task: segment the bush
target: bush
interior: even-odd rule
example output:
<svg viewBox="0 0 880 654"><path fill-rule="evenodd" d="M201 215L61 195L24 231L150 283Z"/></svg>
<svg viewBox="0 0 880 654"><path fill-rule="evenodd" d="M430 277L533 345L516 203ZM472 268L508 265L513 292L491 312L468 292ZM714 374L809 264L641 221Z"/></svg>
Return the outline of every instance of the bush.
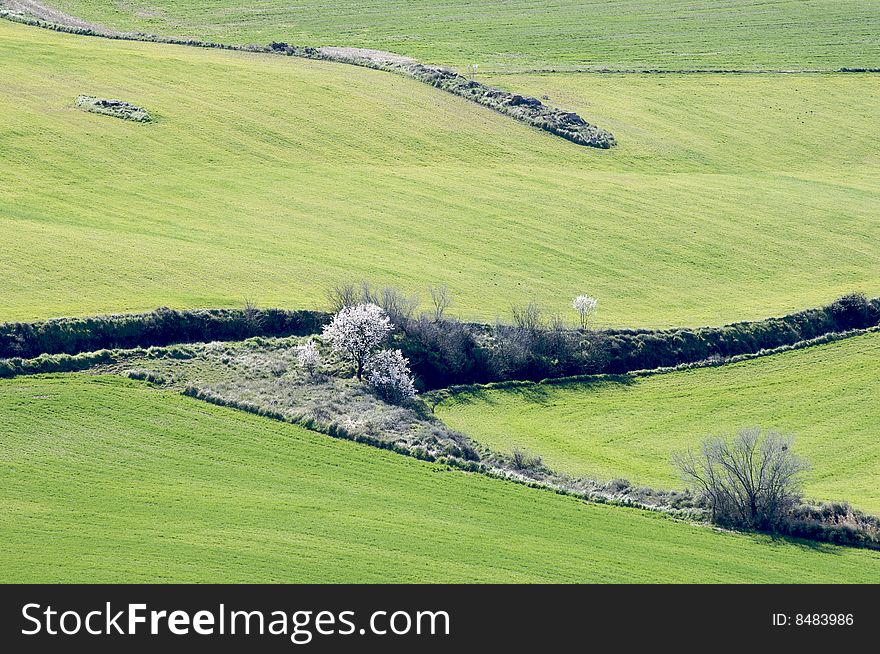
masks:
<svg viewBox="0 0 880 654"><path fill-rule="evenodd" d="M514 467L518 470L535 470L541 468L542 464L542 457L530 455L526 450L518 447L514 447L512 453L512 459Z"/></svg>
<svg viewBox="0 0 880 654"><path fill-rule="evenodd" d="M490 362L490 352L478 344L474 327L452 320L436 321L423 317L402 322L393 338L394 344L410 362L411 369L420 381L422 388L429 389L443 388L458 383L484 383L493 380Z"/></svg>
<svg viewBox="0 0 880 654"><path fill-rule="evenodd" d="M830 311L833 316L836 323L841 329L860 329L870 326L872 322L871 316L872 308L870 303L864 294L854 293L841 297L830 305Z"/></svg>
<svg viewBox="0 0 880 654"><path fill-rule="evenodd" d="M296 356L298 365L304 372L310 376L314 376L320 368L322 364L322 358L314 341L310 340L306 344L300 345L296 347Z"/></svg>
<svg viewBox="0 0 880 654"><path fill-rule="evenodd" d="M409 367L409 363L400 350L381 350L370 359L368 381L370 385L381 398L388 402L395 404L402 404L414 398L416 394L414 383Z"/></svg>

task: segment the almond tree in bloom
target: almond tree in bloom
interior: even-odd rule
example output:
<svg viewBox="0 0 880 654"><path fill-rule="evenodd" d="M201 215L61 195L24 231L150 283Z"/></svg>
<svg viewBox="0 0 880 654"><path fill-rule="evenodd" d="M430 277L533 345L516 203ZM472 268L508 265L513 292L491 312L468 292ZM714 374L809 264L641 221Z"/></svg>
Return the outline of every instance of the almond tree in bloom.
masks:
<svg viewBox="0 0 880 654"><path fill-rule="evenodd" d="M409 366L409 362L399 349L393 350L381 350L370 359L369 366L370 373L367 381L380 397L391 403L399 404L411 399L416 395L414 383Z"/></svg>
<svg viewBox="0 0 880 654"><path fill-rule="evenodd" d="M296 347L296 355L298 364L300 368L310 375L314 375L317 370L322 364L321 356L315 342L311 340L305 344Z"/></svg>
<svg viewBox="0 0 880 654"><path fill-rule="evenodd" d="M597 309L598 301L594 298L583 294L575 297L571 306L578 312L582 329L586 329Z"/></svg>
<svg viewBox="0 0 880 654"><path fill-rule="evenodd" d="M374 304L359 304L354 306L345 307L336 314L330 324L323 329L323 337L329 341L334 350L349 358L355 364L357 380L362 380L365 365L375 350L384 342L392 328L391 322L382 308Z"/></svg>

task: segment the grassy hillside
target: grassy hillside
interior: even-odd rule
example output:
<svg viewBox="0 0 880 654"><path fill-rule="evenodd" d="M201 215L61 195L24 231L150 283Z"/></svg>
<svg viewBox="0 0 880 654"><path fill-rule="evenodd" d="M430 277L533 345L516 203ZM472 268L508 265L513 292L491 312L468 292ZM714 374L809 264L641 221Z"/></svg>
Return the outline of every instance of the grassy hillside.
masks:
<svg viewBox="0 0 880 654"><path fill-rule="evenodd" d="M306 582L489 581L866 582L880 582L880 554L721 533L634 510L586 504L554 494L455 471L193 400L116 378L64 377L22 378L0 382L0 475L4 508L0 515L0 581L93 582L148 581Z"/></svg>
<svg viewBox="0 0 880 654"><path fill-rule="evenodd" d="M345 0L329 4L316 0L302 0L293 4L284 0L216 0L209 2L193 0L49 0L48 4L115 28L228 41L266 43L276 38L307 45L343 45L378 48L413 55L426 61L459 65L474 63L493 69L536 67L687 68L774 68L793 69L880 65L880 8L869 0L773 0L696 0L558 0L551 3L526 0L487 2L412 0Z"/></svg>
<svg viewBox="0 0 880 654"><path fill-rule="evenodd" d="M602 479L622 477L638 484L672 488L681 485L671 463L671 452L699 442L705 436L757 425L796 435L796 449L814 465L806 491L812 498L846 500L869 512L880 513L880 444L878 438L880 411L880 334L871 334L831 344L720 367L670 373L636 379L629 383L578 383L536 386L462 394L436 408L445 423L496 449L508 451L516 444L543 456L545 462L558 470Z"/></svg>
<svg viewBox="0 0 880 654"><path fill-rule="evenodd" d="M775 314L822 303L855 288L880 293L878 156L870 125L880 123L880 78L873 76L591 76L589 84L570 77L509 80L546 89L615 132L621 145L608 153L582 148L423 85L394 75L344 65L64 35L0 21L0 56L5 71L0 100L0 217L4 231L0 252L5 268L0 320L153 308L240 304L249 295L262 304L321 305L327 284L364 277L419 292L428 284L447 283L464 318L491 319L532 298L554 310L567 311L571 296L584 290L601 298L601 322L622 325L712 324ZM146 126L79 111L72 104L79 93L121 99L146 107L158 120Z"/></svg>

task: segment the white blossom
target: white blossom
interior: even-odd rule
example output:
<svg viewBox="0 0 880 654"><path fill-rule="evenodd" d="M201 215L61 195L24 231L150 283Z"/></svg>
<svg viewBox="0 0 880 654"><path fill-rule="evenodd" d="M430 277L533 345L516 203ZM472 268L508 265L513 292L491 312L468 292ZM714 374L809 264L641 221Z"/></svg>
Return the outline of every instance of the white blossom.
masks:
<svg viewBox="0 0 880 654"><path fill-rule="evenodd" d="M330 343L334 350L347 356L355 365L357 378L362 379L365 364L371 355L387 337L392 328L391 322L382 308L374 304L359 304L354 306L345 307L336 314L330 324L324 328L323 335Z"/></svg>
<svg viewBox="0 0 880 654"><path fill-rule="evenodd" d="M572 304L572 308L578 312L582 328L586 329L596 311L598 304L598 300L585 294L582 294L575 297Z"/></svg>
<svg viewBox="0 0 880 654"><path fill-rule="evenodd" d="M374 355L369 362L369 383L384 400L394 403L402 403L415 397L416 391L409 366L409 361L405 358L400 350L382 350Z"/></svg>
<svg viewBox="0 0 880 654"><path fill-rule="evenodd" d="M315 373L322 363L322 359L315 342L311 340L304 344L296 347L296 356L299 367L310 375Z"/></svg>

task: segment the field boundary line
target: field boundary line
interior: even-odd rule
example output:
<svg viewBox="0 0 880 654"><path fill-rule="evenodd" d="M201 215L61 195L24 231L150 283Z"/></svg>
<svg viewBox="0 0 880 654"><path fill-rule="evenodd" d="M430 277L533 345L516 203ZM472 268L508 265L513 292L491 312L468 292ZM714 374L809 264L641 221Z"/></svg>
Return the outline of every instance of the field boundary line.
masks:
<svg viewBox="0 0 880 654"><path fill-rule="evenodd" d="M527 125L547 132L582 146L605 149L615 146L617 142L612 133L585 120L576 113L544 105L540 100L488 86L463 76L448 67L426 65L418 62L391 58L376 58L372 56L356 56L357 51L349 49L304 47L275 42L268 45L234 45L190 39L181 39L138 33L119 32L99 26L70 25L32 17L20 12L0 8L0 17L12 22L59 32L117 40L143 42L286 56L351 65L398 74L433 87L495 111ZM79 21L57 11L56 19ZM371 51L359 51L364 54Z"/></svg>

